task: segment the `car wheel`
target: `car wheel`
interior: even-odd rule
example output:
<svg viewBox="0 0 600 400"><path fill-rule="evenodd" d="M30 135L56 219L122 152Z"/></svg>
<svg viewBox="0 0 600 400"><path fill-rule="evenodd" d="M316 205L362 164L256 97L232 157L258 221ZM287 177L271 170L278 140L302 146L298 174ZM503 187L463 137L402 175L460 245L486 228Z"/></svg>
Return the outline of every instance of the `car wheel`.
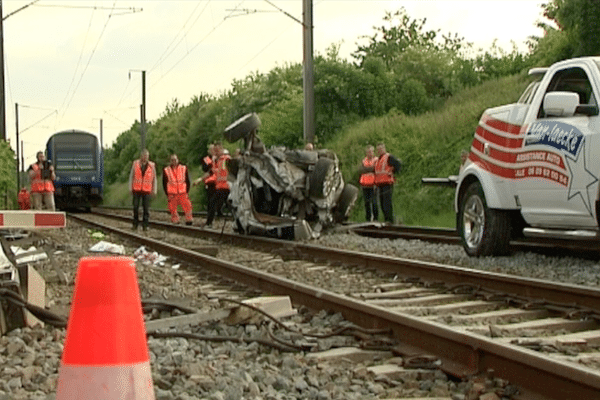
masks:
<svg viewBox="0 0 600 400"><path fill-rule="evenodd" d="M308 192L310 197L321 199L327 197L328 189L328 182L330 182L335 171L335 164L333 160L328 158L320 158L315 165L314 169L310 175Z"/></svg>
<svg viewBox="0 0 600 400"><path fill-rule="evenodd" d="M338 200L338 204L334 213L334 218L337 223L344 222L347 218L350 211L353 207L358 197L359 189L355 186L351 184L346 184Z"/></svg>
<svg viewBox="0 0 600 400"><path fill-rule="evenodd" d="M511 231L509 215L501 210L497 210L488 208L483 190L479 182L475 182L470 184L461 199L458 220L458 228L462 243L465 250L469 256L480 256L503 255L508 252Z"/></svg>
<svg viewBox="0 0 600 400"><path fill-rule="evenodd" d="M225 130L223 134L226 140L231 143L238 141L240 139L244 138L251 132L256 129L260 127L261 123L259 118L256 113L249 113L242 117L237 120L225 128Z"/></svg>

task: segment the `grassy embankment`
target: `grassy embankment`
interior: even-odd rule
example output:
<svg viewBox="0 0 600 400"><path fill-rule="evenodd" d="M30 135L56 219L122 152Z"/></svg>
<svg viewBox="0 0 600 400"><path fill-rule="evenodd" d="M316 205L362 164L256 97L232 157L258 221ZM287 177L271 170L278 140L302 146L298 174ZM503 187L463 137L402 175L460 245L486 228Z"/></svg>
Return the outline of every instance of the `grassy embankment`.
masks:
<svg viewBox="0 0 600 400"><path fill-rule="evenodd" d="M480 116L486 108L515 102L530 81L524 76L515 76L486 82L480 86L464 90L448 100L443 108L437 111L414 117L399 115L390 115L371 119L348 128L327 146L336 151L342 163L343 174L348 182L358 185L358 167L364 155L364 149L367 144L385 143L388 151L402 160L403 164L402 172L398 175L394 193L394 212L397 220L408 225L455 227L455 216L453 207L454 193L453 188L421 185L421 177L444 177L457 174L460 164L460 154L462 149L469 150ZM361 197L352 212L351 220L364 221L364 206Z"/></svg>
<svg viewBox="0 0 600 400"><path fill-rule="evenodd" d="M364 149L367 144L375 145L384 141L389 152L402 160L403 168L397 179L394 195L394 209L397 220L408 225L455 227L453 204L454 191L450 188L421 185L421 177L445 177L458 173L461 150L470 148L474 130L483 111L487 108L515 102L527 85L528 79L524 76L515 76L486 82L479 86L462 91L448 100L443 108L437 111L414 117L392 114L367 120L347 128L330 142L321 145L336 152L341 162L345 180L358 186L358 167L364 155ZM119 183L106 188L104 205L131 206L131 199L126 183ZM360 195L350 219L356 222L364 221L364 206ZM160 178L158 194L152 203L152 208L166 208L167 201L162 189ZM202 204L203 188L195 187L190 192L195 211ZM190 166L191 178L195 179L199 174L198 166Z"/></svg>

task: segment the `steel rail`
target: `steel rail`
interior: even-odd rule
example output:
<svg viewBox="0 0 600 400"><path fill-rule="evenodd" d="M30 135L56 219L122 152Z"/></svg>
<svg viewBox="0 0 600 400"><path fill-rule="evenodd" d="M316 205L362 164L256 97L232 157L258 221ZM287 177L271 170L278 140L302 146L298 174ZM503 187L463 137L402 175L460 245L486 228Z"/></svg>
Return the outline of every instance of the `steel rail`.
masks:
<svg viewBox="0 0 600 400"><path fill-rule="evenodd" d="M458 377L464 377L492 370L496 376L522 387L522 398L537 400L576 400L597 398L600 391L600 373L586 367L547 358L534 351L496 342L482 336L454 331L443 325L418 319L408 315L394 312L334 293L215 258L116 228L88 221L80 217L68 216L83 224L111 232L148 246L162 253L190 263L205 271L209 271L246 284L268 293L289 295L294 303L316 309L325 309L340 312L347 320L368 328L391 328L395 337L402 342L405 353L412 354L428 353L439 357L444 371Z"/></svg>
<svg viewBox="0 0 600 400"><path fill-rule="evenodd" d="M93 208L93 212L98 212L100 213L110 211L126 211L131 212L131 206L99 206ZM161 209L154 208L150 208L149 211L151 213L158 213L163 214L170 215L170 211L166 209L161 208ZM207 211L195 211L192 213L194 217L202 217L206 218L207 214ZM231 220L231 215L229 212L224 214L222 218L226 218ZM178 211L179 216L184 216L184 211Z"/></svg>
<svg viewBox="0 0 600 400"><path fill-rule="evenodd" d="M381 227L371 226L364 226L353 228L352 231L363 236L376 238L399 239L404 239L408 240L415 239L431 242L457 245L461 245L461 238L456 230L447 228L439 228L427 227L394 225ZM593 253L596 257L600 247L600 241L594 240L574 240L554 238L523 238L510 241L511 250L520 251L532 251L539 250L559 252L563 250L579 253Z"/></svg>
<svg viewBox="0 0 600 400"><path fill-rule="evenodd" d="M348 229L362 236L378 238L414 240L415 239L436 243L442 243L454 245L461 245L460 237L455 229L449 228L397 225L386 225L375 222L372 226L361 224L351 227L346 225L344 229ZM511 249L515 251L531 251L542 250L546 253L562 255L562 251L566 250L581 256L587 256L582 253L588 253L593 257L597 257L600 250L600 241L588 240L574 240L554 238L523 238L511 241ZM113 207L103 206L94 209L97 213L103 210L125 210L130 211L131 207ZM151 212L164 214L168 214L169 210L159 209L151 209ZM194 212L195 217L206 217L206 211ZM224 218L232 219L230 214L226 214Z"/></svg>
<svg viewBox="0 0 600 400"><path fill-rule="evenodd" d="M293 258L327 262L331 264L342 264L374 269L410 277L417 277L423 281L443 282L449 285L459 285L466 284L537 301L543 300L549 303L566 306L581 307L600 312L600 289L577 285L477 270L435 263L347 250L330 248L311 244L266 238L258 236L244 235L151 221L150 225L156 228L186 235L216 240L232 245L277 252L281 255ZM130 222L131 218L112 214L98 213L103 216Z"/></svg>
<svg viewBox="0 0 600 400"><path fill-rule="evenodd" d="M441 243L457 245L461 245L461 240L456 231L451 229L439 228L412 227L398 226L385 226L380 228L374 227L358 227L351 230L356 233L363 236L376 238L399 239L404 239L409 240L416 239L438 243Z"/></svg>

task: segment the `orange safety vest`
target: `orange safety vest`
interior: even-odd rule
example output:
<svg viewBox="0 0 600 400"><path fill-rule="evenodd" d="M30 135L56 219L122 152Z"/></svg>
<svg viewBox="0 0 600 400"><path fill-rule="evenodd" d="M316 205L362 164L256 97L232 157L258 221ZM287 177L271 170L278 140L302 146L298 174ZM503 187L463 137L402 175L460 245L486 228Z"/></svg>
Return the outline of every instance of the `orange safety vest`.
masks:
<svg viewBox="0 0 600 400"><path fill-rule="evenodd" d="M216 182L216 176L214 173L215 164L213 159L212 156L208 155L203 158L205 164L209 167L210 174L204 181L205 185L213 184L213 186Z"/></svg>
<svg viewBox="0 0 600 400"><path fill-rule="evenodd" d="M379 157L376 163L375 168L375 185L389 185L394 183L395 179L393 173L393 169L388 163L389 154L385 153L383 156Z"/></svg>
<svg viewBox="0 0 600 400"><path fill-rule="evenodd" d="M32 164L32 169L35 173L34 177L31 180L31 192L35 192L39 193L44 192L54 192L54 186L51 180L46 180L42 179L41 173L42 169L41 169L36 162L35 164Z"/></svg>
<svg viewBox="0 0 600 400"><path fill-rule="evenodd" d="M154 178L154 163L150 161L148 162L148 166L142 176L141 164L139 160L134 160L134 173L132 183L132 190L135 192L140 192L148 194L152 193L152 189Z"/></svg>
<svg viewBox="0 0 600 400"><path fill-rule="evenodd" d="M363 187L372 187L375 182L375 172L369 172L361 174L359 182ZM362 162L362 165L367 168L375 167L378 159L377 157L369 158L365 157Z"/></svg>
<svg viewBox="0 0 600 400"><path fill-rule="evenodd" d="M213 170L213 174L216 180L215 185L215 189L219 190L220 189L229 189L229 184L227 180L228 172L226 165L226 161L231 159L229 155L223 155L218 158L214 164Z"/></svg>
<svg viewBox="0 0 600 400"><path fill-rule="evenodd" d="M179 164L174 169L170 166L165 167L164 171L167 176L167 194L181 194L187 192L186 181L187 168L183 165Z"/></svg>

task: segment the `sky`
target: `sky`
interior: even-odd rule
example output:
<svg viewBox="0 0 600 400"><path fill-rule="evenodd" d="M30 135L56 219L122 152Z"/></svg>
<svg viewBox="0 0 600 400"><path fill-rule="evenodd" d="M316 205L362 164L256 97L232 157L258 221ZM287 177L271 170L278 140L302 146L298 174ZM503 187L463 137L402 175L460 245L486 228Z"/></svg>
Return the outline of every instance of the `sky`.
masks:
<svg viewBox="0 0 600 400"><path fill-rule="evenodd" d="M18 123L19 139L23 144L26 165L34 161L36 151L43 149L51 134L60 130L79 129L98 134L102 125L104 147L109 147L121 132L128 130L139 117L142 100L142 71L145 71L146 121L156 121L175 98L182 105L188 104L193 97L203 93L218 95L230 89L232 81L256 72L266 73L276 66L302 62L303 54L302 13L304 0L117 0L90 1L86 0L2 0L5 75L6 135L14 150ZM405 8L411 19L426 19L425 29L455 34L474 44L475 48L488 48L495 39L498 46L510 51L514 42L523 51L528 37L543 34L534 24L542 19L540 0L313 0L313 54L324 54L332 44L339 45L341 57L349 59L359 43L367 43L363 36L373 36L376 26L381 26L386 12Z"/></svg>

